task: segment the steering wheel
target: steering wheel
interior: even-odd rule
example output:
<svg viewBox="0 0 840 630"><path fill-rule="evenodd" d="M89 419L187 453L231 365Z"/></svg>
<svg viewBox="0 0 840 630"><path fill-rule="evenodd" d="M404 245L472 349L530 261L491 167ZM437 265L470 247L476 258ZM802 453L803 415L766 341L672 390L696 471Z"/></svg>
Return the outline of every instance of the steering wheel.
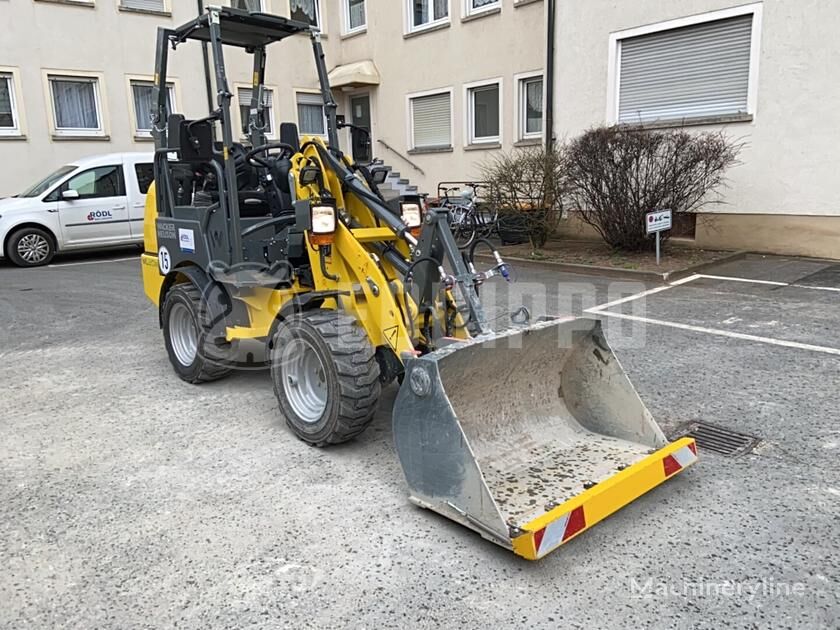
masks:
<svg viewBox="0 0 840 630"><path fill-rule="evenodd" d="M297 152L293 146L283 142L271 142L253 148L245 154L245 158L249 165L254 166L260 166L266 168L271 168L271 165L263 158L256 156L263 154L267 157L275 151L278 152L275 157L280 158L289 158Z"/></svg>

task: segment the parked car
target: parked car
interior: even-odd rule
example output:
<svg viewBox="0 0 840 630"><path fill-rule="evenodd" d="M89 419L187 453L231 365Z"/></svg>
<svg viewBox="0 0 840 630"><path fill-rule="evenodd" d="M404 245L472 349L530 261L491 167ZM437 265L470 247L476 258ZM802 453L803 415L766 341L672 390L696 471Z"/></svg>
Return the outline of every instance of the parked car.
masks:
<svg viewBox="0 0 840 630"><path fill-rule="evenodd" d="M143 243L143 218L146 193L153 179L153 155L149 153L117 153L88 157L61 167L25 191L13 197L0 200L0 258L7 258L17 266L30 267L48 264L57 252Z"/></svg>

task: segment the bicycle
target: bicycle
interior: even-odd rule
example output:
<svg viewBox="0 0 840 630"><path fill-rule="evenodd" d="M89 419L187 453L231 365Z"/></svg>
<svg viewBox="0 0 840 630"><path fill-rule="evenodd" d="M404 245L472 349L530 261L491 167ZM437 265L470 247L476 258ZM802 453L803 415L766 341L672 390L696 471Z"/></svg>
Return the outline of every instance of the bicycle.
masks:
<svg viewBox="0 0 840 630"><path fill-rule="evenodd" d="M497 218L497 212L493 211L488 212L485 206L481 205L477 198L477 191L481 184L471 183L452 187L438 187L444 196L441 206L449 210L449 223L457 244L462 249L469 247L478 238L487 238L495 230ZM453 199L449 193L458 193L459 199Z"/></svg>

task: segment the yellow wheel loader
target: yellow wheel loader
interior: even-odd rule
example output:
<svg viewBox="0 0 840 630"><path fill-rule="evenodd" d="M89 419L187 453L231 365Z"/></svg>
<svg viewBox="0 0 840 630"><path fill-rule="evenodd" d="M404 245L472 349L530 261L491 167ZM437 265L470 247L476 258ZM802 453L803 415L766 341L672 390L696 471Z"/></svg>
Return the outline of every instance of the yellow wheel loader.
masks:
<svg viewBox="0 0 840 630"><path fill-rule="evenodd" d="M142 276L147 297L159 307L159 321L172 366L180 378L195 384L222 378L237 367L242 345L257 343L264 347L281 413L294 435L316 447L344 442L364 431L376 411L382 386L398 379L401 385L393 410L394 439L413 503L446 515L527 559L538 559L696 461L696 447L690 438L669 444L630 383L596 321L585 319L529 321L521 317L500 333L492 332L479 299L479 286L494 277L508 279L509 269L496 251L494 267L477 272L472 252L460 252L449 228L445 210L426 208L418 195L387 200L379 190L383 169L354 164L339 149L338 130L342 125L330 89L319 35L306 25L271 15L214 7L182 27L158 29L153 123L155 183L147 198ZM266 140L265 95L266 47L287 37L310 36L324 104L327 137L299 137L294 124L281 124L278 140ZM214 65L218 107L202 119L189 119L170 111L166 88L169 53L192 39L209 44ZM227 46L253 55L253 86L246 144L234 142L230 92L223 55Z"/></svg>

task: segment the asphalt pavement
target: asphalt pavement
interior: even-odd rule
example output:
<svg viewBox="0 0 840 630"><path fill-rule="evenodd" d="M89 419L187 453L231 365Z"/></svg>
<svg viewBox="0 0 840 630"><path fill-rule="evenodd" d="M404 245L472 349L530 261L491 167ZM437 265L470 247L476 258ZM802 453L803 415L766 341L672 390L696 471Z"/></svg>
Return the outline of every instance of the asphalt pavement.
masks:
<svg viewBox="0 0 840 630"><path fill-rule="evenodd" d="M826 262L752 256L667 289L522 265L515 285L484 289L489 312L500 328L517 305L526 302L533 316L589 313L604 319L611 342L641 396L668 434L676 434L689 422L704 421L760 437L757 449L736 459L701 451L701 462L535 564L524 561L456 524L410 504L392 441L388 408L397 390L387 389L373 425L355 442L324 450L307 447L285 429L266 371L245 372L216 383L193 387L176 378L168 363L154 307L144 298L137 255L131 251L61 259L53 267L24 270L0 264L0 567L0 628L396 628L469 627L836 628L840 617L840 404L840 267ZM534 365L534 379L552 366Z"/></svg>

